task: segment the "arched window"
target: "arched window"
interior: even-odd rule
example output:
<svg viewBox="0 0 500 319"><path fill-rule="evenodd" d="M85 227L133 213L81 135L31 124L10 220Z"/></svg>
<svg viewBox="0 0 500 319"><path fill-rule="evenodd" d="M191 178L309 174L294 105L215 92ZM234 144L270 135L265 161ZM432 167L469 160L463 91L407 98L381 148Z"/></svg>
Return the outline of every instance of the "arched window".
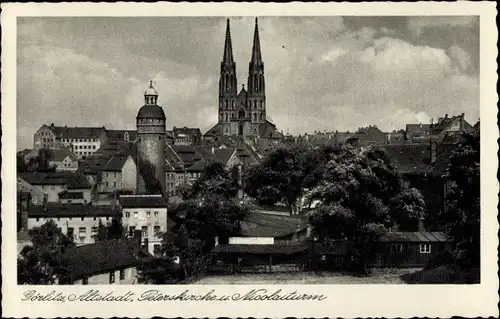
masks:
<svg viewBox="0 0 500 319"><path fill-rule="evenodd" d="M257 113L254 113L254 121L257 121Z"/></svg>
<svg viewBox="0 0 500 319"><path fill-rule="evenodd" d="M258 83L257 75L254 75L254 91L258 91L259 90Z"/></svg>

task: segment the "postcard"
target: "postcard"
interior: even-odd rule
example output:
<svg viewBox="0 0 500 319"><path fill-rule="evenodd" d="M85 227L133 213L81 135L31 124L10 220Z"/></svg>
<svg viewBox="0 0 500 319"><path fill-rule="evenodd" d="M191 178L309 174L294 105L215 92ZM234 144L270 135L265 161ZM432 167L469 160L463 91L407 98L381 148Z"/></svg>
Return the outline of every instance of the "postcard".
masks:
<svg viewBox="0 0 500 319"><path fill-rule="evenodd" d="M462 1L453 3L424 2L404 3L16 3L2 4L2 296L2 308L6 317L405 317L498 316L498 199L497 53L496 4Z"/></svg>

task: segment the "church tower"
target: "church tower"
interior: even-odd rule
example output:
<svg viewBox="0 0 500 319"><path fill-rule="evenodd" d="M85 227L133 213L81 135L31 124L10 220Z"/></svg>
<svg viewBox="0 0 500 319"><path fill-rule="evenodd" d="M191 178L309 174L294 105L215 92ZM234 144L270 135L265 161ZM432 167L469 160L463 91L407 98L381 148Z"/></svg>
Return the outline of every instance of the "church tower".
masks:
<svg viewBox="0 0 500 319"><path fill-rule="evenodd" d="M219 122L221 125L223 135L231 135L231 120L235 119L237 90L236 66L233 55L232 44L229 18L227 21L223 59L221 63L221 67L219 85Z"/></svg>
<svg viewBox="0 0 500 319"><path fill-rule="evenodd" d="M248 107L251 114L251 123L253 134L258 135L260 124L266 122L266 99L265 90L264 65L261 53L259 32L258 23L258 17L255 20L255 25L251 58L249 65L248 82Z"/></svg>
<svg viewBox="0 0 500 319"><path fill-rule="evenodd" d="M152 80L149 85L144 94L145 100L145 105L141 107L136 118L137 132L137 149L138 153L137 164L138 171L137 178L137 190L139 194L150 194L154 192L162 194L165 190L165 170L164 172L165 159L166 117L162 107L157 105L158 97L158 92L153 86ZM149 179L145 183L144 179Z"/></svg>

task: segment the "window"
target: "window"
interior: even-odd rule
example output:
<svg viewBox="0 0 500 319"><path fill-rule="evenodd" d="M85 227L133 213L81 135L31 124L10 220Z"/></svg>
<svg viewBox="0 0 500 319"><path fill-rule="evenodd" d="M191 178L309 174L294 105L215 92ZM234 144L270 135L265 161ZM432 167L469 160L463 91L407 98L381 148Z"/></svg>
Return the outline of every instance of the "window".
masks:
<svg viewBox="0 0 500 319"><path fill-rule="evenodd" d="M98 219L95 217L92 219L95 221Z"/></svg>
<svg viewBox="0 0 500 319"><path fill-rule="evenodd" d="M151 216L151 212L149 211L148 210L146 214L148 218L149 217Z"/></svg>
<svg viewBox="0 0 500 319"><path fill-rule="evenodd" d="M71 221L72 219L72 217L67 218Z"/></svg>
<svg viewBox="0 0 500 319"><path fill-rule="evenodd" d="M36 222L39 222L39 218L36 218Z"/></svg>
<svg viewBox="0 0 500 319"><path fill-rule="evenodd" d="M91 230L92 237L95 237L93 236L97 235L98 231L98 227L92 227Z"/></svg>
<svg viewBox="0 0 500 319"><path fill-rule="evenodd" d="M84 217L82 215L81 220L84 221Z"/></svg>
<svg viewBox="0 0 500 319"><path fill-rule="evenodd" d="M431 244L420 244L420 253L431 253Z"/></svg>
<svg viewBox="0 0 500 319"><path fill-rule="evenodd" d="M88 285L88 278L86 277L82 279L82 285Z"/></svg>
<svg viewBox="0 0 500 319"><path fill-rule="evenodd" d="M147 238L148 236L148 227L146 226L142 226L141 229L142 234L143 238Z"/></svg>
<svg viewBox="0 0 500 319"><path fill-rule="evenodd" d="M116 187L116 182L113 182L113 187Z"/></svg>
<svg viewBox="0 0 500 319"><path fill-rule="evenodd" d="M79 237L80 239L84 239L86 236L86 228L84 227L80 227L79 230Z"/></svg>
<svg viewBox="0 0 500 319"><path fill-rule="evenodd" d="M129 236L132 237L134 236L135 228L135 226L130 226L129 229Z"/></svg>
<svg viewBox="0 0 500 319"><path fill-rule="evenodd" d="M119 279L122 280L126 279L125 278L125 271L124 269L120 269L119 275Z"/></svg>
<svg viewBox="0 0 500 319"><path fill-rule="evenodd" d="M109 275L109 283L114 283L115 281L115 274L114 272L110 272Z"/></svg>
<svg viewBox="0 0 500 319"><path fill-rule="evenodd" d="M160 244L155 244L153 248L153 251L155 255L159 255L160 254L161 246Z"/></svg>
<svg viewBox="0 0 500 319"><path fill-rule="evenodd" d="M160 237L160 226L154 226L154 233L156 237Z"/></svg>
<svg viewBox="0 0 500 319"><path fill-rule="evenodd" d="M106 217L107 222L109 219L109 217Z"/></svg>
<svg viewBox="0 0 500 319"><path fill-rule="evenodd" d="M402 244L393 244L391 248L391 251L394 253L399 253L403 251L403 248Z"/></svg>
<svg viewBox="0 0 500 319"><path fill-rule="evenodd" d="M155 211L154 214L155 217L158 217L158 211Z"/></svg>
<svg viewBox="0 0 500 319"><path fill-rule="evenodd" d="M127 211L125 214L126 218L129 218L130 216L130 212Z"/></svg>

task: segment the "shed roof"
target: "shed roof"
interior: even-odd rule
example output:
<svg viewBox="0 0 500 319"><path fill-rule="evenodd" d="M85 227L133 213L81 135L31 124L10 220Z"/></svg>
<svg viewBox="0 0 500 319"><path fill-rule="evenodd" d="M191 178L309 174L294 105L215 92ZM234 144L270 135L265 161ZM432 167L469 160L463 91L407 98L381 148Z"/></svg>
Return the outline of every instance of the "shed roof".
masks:
<svg viewBox="0 0 500 319"><path fill-rule="evenodd" d="M386 242L446 242L451 240L442 232L432 232L420 231L418 232L389 232L384 235L380 240Z"/></svg>

